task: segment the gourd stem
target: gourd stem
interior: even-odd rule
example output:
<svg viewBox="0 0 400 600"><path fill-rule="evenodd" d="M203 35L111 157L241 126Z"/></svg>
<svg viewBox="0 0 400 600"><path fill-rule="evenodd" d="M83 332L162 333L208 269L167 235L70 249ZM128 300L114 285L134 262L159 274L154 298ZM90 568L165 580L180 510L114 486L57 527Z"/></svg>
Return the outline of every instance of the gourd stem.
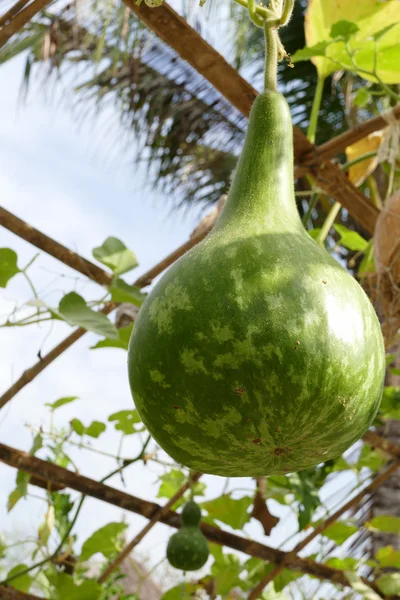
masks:
<svg viewBox="0 0 400 600"><path fill-rule="evenodd" d="M267 22L265 25L266 58L265 65L265 78L264 87L265 91L277 91L277 76L278 54L278 35L276 26Z"/></svg>
<svg viewBox="0 0 400 600"><path fill-rule="evenodd" d="M324 242L329 233L330 230L333 225L336 218L341 208L341 204L339 202L335 202L332 206L329 212L315 241L322 246L324 245Z"/></svg>
<svg viewBox="0 0 400 600"><path fill-rule="evenodd" d="M320 107L321 106L323 90L325 81L325 77L318 76L317 83L310 118L310 120L307 132L307 138L311 143L315 143L316 132Z"/></svg>

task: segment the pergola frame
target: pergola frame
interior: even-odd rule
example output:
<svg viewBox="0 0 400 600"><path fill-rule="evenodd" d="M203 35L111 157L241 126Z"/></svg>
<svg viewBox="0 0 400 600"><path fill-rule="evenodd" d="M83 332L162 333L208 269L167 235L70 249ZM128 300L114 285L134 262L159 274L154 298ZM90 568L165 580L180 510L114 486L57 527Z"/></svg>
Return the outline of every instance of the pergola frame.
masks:
<svg viewBox="0 0 400 600"><path fill-rule="evenodd" d="M258 584L249 595L249 600L257 599L265 586L285 567L345 587L350 585L343 571L299 556L300 551L341 516L373 492L392 475L400 465L400 448L370 431L362 438L373 447L379 448L394 460L368 485L296 545L292 551L285 552L203 523L201 527L204 534L210 541L226 546L274 564L274 570ZM256 90L235 71L216 50L205 41L166 3L154 10L143 3L138 7L133 0L122 1L159 37L171 47L218 90L224 97L244 115L248 116L252 104L257 94ZM163 507L131 495L0 443L0 461L33 476L31 483L49 489L73 489L85 496L90 496L143 516L149 520L148 524L131 542L107 571L111 572L158 521L177 529L180 525L180 516L169 508L188 490L189 481ZM319 187L341 204L369 233L373 235L379 211L348 179L332 159L349 145L384 127L388 121L383 117L377 117L359 125L318 147L311 144L298 128L294 127L295 177L308 173L315 179ZM112 278L109 273L34 228L0 206L0 225L102 286L109 287ZM78 328L31 367L0 397L0 409L59 356L85 334L86 330ZM52 0L20 0L0 18L0 48L34 16ZM205 237L211 229L212 224L191 238L133 283L140 288L148 286L154 278ZM39 600L37 596L26 594L8 586L0 586L0 598L7 600ZM108 301L100 312L109 315L119 304ZM362 580L383 598L384 596L373 580ZM400 119L400 104L392 110L390 118Z"/></svg>

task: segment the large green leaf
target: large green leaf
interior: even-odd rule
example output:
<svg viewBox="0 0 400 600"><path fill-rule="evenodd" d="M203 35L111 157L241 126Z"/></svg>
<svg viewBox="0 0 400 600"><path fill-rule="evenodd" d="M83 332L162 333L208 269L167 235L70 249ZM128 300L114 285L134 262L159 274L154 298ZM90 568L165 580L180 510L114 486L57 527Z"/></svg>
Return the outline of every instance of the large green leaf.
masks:
<svg viewBox="0 0 400 600"><path fill-rule="evenodd" d="M128 526L126 523L118 522L111 522L94 532L84 543L82 547L80 559L81 561L85 561L95 554L99 552L108 558L115 552L121 549L121 536Z"/></svg>
<svg viewBox="0 0 400 600"><path fill-rule="evenodd" d="M250 520L250 516L248 510L253 501L252 498L246 496L239 499L234 499L229 495L225 494L215 499L202 503L202 507L207 510L208 514L213 518L226 524L235 529L242 529L245 524Z"/></svg>
<svg viewBox="0 0 400 600"><path fill-rule="evenodd" d="M365 523L365 527L371 531L379 531L387 533L400 534L400 517L393 516L389 515L383 515L376 517Z"/></svg>
<svg viewBox="0 0 400 600"><path fill-rule="evenodd" d="M72 396L74 397L64 397L59 399L52 403L46 403L45 405L49 407L51 411L54 411L60 407L61 407L74 401L79 398L76 396Z"/></svg>
<svg viewBox="0 0 400 600"><path fill-rule="evenodd" d="M379 588L385 595L389 596L400 597L400 573L386 573L379 577L376 581L376 583Z"/></svg>
<svg viewBox="0 0 400 600"><path fill-rule="evenodd" d="M142 293L139 288L133 285L129 285L123 279L118 279L115 284L116 285L110 287L109 290L111 294L112 301L121 303L124 302L133 304L136 306L140 307L146 297L146 294Z"/></svg>
<svg viewBox="0 0 400 600"><path fill-rule="evenodd" d="M63 297L59 304L59 314L71 325L78 326L95 333L113 339L117 339L117 329L109 320L106 315L95 311L88 307L84 299L75 292L71 292Z"/></svg>
<svg viewBox="0 0 400 600"><path fill-rule="evenodd" d="M18 590L24 592L28 592L32 583L32 577L27 573L26 573L10 581L9 585ZM8 572L7 578L14 576L18 573L24 571L27 567L27 565L22 563L15 566Z"/></svg>
<svg viewBox="0 0 400 600"><path fill-rule="evenodd" d="M340 236L339 243L346 248L355 251L365 251L369 243L359 234L355 231L349 229L343 225L334 225L334 229Z"/></svg>
<svg viewBox="0 0 400 600"><path fill-rule="evenodd" d="M97 580L85 580L79 585L75 583L72 576L66 573L57 572L50 575L50 580L56 589L57 595L57 600L98 600L102 594L102 586L95 581Z"/></svg>
<svg viewBox="0 0 400 600"><path fill-rule="evenodd" d="M126 327L119 329L118 328L117 339L112 339L106 338L96 343L91 349L108 348L119 348L124 350L128 350L129 342L133 328L133 324L131 324Z"/></svg>
<svg viewBox="0 0 400 600"><path fill-rule="evenodd" d="M384 546L386 547L379 548L376 555L376 559L379 563L382 568L391 567L395 568L400 569L400 551L395 549L391 546Z"/></svg>
<svg viewBox="0 0 400 600"><path fill-rule="evenodd" d="M114 422L115 429L122 432L126 435L135 434L139 429L134 426L138 424L141 424L141 420L136 409L132 410L125 410L119 411L110 415L108 419L110 422Z"/></svg>
<svg viewBox="0 0 400 600"><path fill-rule="evenodd" d="M18 258L16 253L12 249L8 248L0 248L0 287L5 288L9 280L15 275L20 272L20 270L17 265Z"/></svg>
<svg viewBox="0 0 400 600"><path fill-rule="evenodd" d="M306 42L309 48L340 37L349 38L349 46L354 53L354 59L359 68L372 73L374 69L375 49L377 44L376 66L379 77L386 83L398 83L400 79L400 72L398 68L400 57L400 2L396 0L388 0L381 2L374 0L351 1L347 0L310 0L307 11L305 26ZM325 50L326 57L315 55L312 59L320 75L324 77L339 69L341 65L350 70L355 70L348 55L345 41L337 41L330 45ZM360 76L375 81L374 77L361 73Z"/></svg>
<svg viewBox="0 0 400 600"><path fill-rule="evenodd" d="M327 528L323 533L324 536L332 540L337 544L341 544L358 531L358 528L354 525L338 521Z"/></svg>
<svg viewBox="0 0 400 600"><path fill-rule="evenodd" d="M119 239L112 237L108 237L102 245L93 249L93 255L95 259L109 267L113 271L115 275L120 275L134 269L138 264L135 254L125 246L125 244Z"/></svg>

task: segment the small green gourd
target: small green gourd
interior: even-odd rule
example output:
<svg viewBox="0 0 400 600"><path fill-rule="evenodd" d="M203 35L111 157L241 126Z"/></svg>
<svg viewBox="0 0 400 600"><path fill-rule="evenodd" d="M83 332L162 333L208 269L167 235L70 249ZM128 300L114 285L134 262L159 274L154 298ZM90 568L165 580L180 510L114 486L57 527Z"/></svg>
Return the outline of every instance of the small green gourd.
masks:
<svg viewBox="0 0 400 600"><path fill-rule="evenodd" d="M358 283L338 262L312 239L304 228L298 213L294 194L292 121L288 105L283 96L276 92L269 68L267 89L257 97L252 108L244 145L222 215L210 234L171 267L153 289L142 306L133 329L128 356L130 384L136 407L145 425L161 447L178 462L194 470L226 477L252 477L287 473L309 468L340 455L364 434L374 419L381 399L385 368L385 353L380 325L371 303ZM274 57L274 43L272 28L267 37L267 46Z"/></svg>
<svg viewBox="0 0 400 600"><path fill-rule="evenodd" d="M182 512L182 525L179 531L172 535L167 546L167 557L170 564L176 568L185 571L192 571L200 569L207 561L209 554L209 550L207 540L199 528L201 517L201 512L199 507L194 501L190 501L185 506Z"/></svg>

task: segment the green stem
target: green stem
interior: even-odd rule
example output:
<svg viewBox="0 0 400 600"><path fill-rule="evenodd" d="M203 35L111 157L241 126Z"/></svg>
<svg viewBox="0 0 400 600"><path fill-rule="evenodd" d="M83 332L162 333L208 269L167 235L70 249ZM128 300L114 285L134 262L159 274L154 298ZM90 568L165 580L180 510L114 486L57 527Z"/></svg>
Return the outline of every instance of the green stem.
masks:
<svg viewBox="0 0 400 600"><path fill-rule="evenodd" d="M317 128L319 112L322 100L323 90L325 81L325 77L318 76L316 89L313 101L312 109L310 117L310 120L307 132L307 138L311 143L315 143L316 132Z"/></svg>
<svg viewBox="0 0 400 600"><path fill-rule="evenodd" d="M264 28L265 34L266 51L265 70L264 90L275 92L277 89L277 75L278 53L278 36L276 28L269 23L267 23Z"/></svg>
<svg viewBox="0 0 400 600"><path fill-rule="evenodd" d="M341 204L339 202L335 202L331 208L319 233L315 241L322 246L324 245L324 242L329 233L330 230L333 225L336 218L341 208Z"/></svg>
<svg viewBox="0 0 400 600"><path fill-rule="evenodd" d="M318 200L318 194L314 190L312 198L310 199L307 211L303 217L302 221L304 226L307 228L308 222L315 207Z"/></svg>
<svg viewBox="0 0 400 600"><path fill-rule="evenodd" d="M294 0L285 0L281 18L280 19L280 25L282 26L286 25L289 21L291 17L293 11L294 5Z"/></svg>
<svg viewBox="0 0 400 600"><path fill-rule="evenodd" d="M365 154L358 157L353 160L348 162L341 165L340 166L341 170L345 171L349 169L349 168L370 158L376 157L377 153L376 151L370 151L372 152L365 153Z"/></svg>
<svg viewBox="0 0 400 600"><path fill-rule="evenodd" d="M264 20L257 13L256 0L248 0L248 9L249 15L254 24L259 27L263 27L264 25Z"/></svg>

